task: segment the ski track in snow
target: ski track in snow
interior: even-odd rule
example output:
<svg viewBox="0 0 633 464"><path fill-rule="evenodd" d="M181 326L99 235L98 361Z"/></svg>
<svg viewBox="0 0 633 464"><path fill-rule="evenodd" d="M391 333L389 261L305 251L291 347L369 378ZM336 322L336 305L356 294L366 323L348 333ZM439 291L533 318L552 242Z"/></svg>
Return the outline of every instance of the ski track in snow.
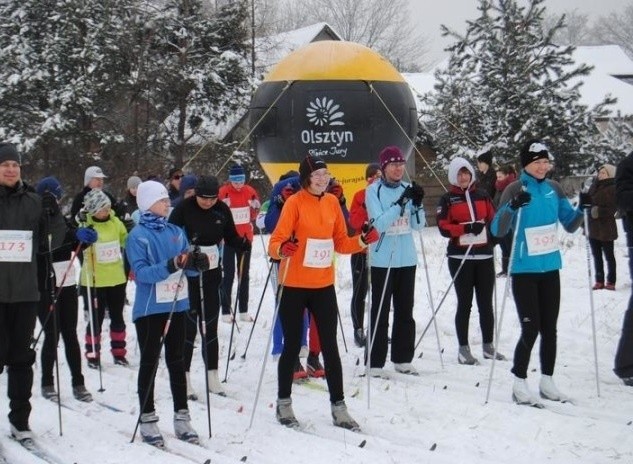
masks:
<svg viewBox="0 0 633 464"><path fill-rule="evenodd" d="M163 360L158 368L155 403L168 452L143 444L138 433L134 444L130 442L139 410L136 392L138 352L130 308L126 308L129 368L114 366L108 352L102 352L104 392L100 393L98 372L84 367L87 388L99 403L84 404L72 399L69 372L60 346L60 365L63 435L59 437L57 405L41 397L39 364L35 366L31 424L37 442L64 463L107 463L150 461L154 464L199 462L226 463L244 462L269 464L287 461L322 463L531 463L535 462L576 463L633 462L633 442L629 439L633 426L633 389L624 386L612 373L613 359L631 289L625 255L624 234L616 243L618 291L594 291L600 385L600 398L596 392L585 240L580 234L560 234L565 242L558 349L555 380L559 388L578 404L561 404L543 400L545 410L520 406L511 402L511 361L496 361L489 403L484 404L492 360L483 360L476 305L470 319L470 344L481 366L458 366L454 322L455 295L452 289L436 318L444 366L440 362L435 331L432 324L415 354L413 365L421 372L419 377L395 374L389 361L385 367L392 379L371 379L370 391L364 376L363 350L354 346L349 308L351 281L348 256L337 256L337 295L349 352L345 351L340 333L339 338L347 403L351 414L359 423L363 432L355 433L332 426L328 393L316 388L293 385L293 406L302 429L294 430L280 426L275 420L276 363L268 356L260 397L252 428L248 428L274 307L273 293L268 289L246 359L241 358L252 324L241 323L235 358L230 363L226 397L210 395L212 438L208 438L203 366L197 338L191 374L199 400L189 402L193 424L201 439L201 447L176 440L173 431L173 410L166 369ZM434 302L438 303L450 280L444 256L446 242L433 227L423 231ZM259 238L254 243L251 271L250 307L253 317L261 296L268 269ZM511 295L506 303L498 350L511 359L520 329ZM0 419L0 452L10 464L43 463L10 438L8 422ZM425 272L420 255L416 284L414 315L420 332L430 318ZM230 324L220 323L220 377L224 378ZM537 394L539 377L538 345L534 347L528 379L531 389ZM501 310L505 279L497 279L497 311ZM0 375L0 390L6 396L6 375ZM82 321L77 329L82 343L85 328ZM107 320L102 345L108 348ZM128 298L134 300L134 286L128 285ZM9 405L4 395L4 412ZM325 380L313 380L325 386Z"/></svg>

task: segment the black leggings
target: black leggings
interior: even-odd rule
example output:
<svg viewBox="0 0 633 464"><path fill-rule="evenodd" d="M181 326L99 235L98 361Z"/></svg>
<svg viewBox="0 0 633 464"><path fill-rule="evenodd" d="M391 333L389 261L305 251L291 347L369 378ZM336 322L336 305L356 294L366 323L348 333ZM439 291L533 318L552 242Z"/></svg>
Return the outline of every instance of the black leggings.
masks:
<svg viewBox="0 0 633 464"><path fill-rule="evenodd" d="M351 255L351 262L353 289L351 304L351 315L354 330L359 329L363 329L364 325L365 301L368 289L368 278L367 257L367 253L356 253Z"/></svg>
<svg viewBox="0 0 633 464"><path fill-rule="evenodd" d="M111 352L113 356L126 356L127 352L126 347L126 327L123 316L126 293L126 282L118 285L107 287L90 287L94 329L96 335L92 338L90 323L86 326L85 346L87 358L99 358L101 349L101 333L107 307L110 320L110 336ZM84 309L88 310L87 287L81 285L80 289L84 303ZM95 357L92 352L93 342L96 353Z"/></svg>
<svg viewBox="0 0 633 464"><path fill-rule="evenodd" d="M606 283L616 284L616 260L614 254L614 241L602 241L590 238L589 241L593 258L595 270L595 282L605 283L605 277L603 257L607 264Z"/></svg>
<svg viewBox="0 0 633 464"><path fill-rule="evenodd" d="M537 337L540 333L540 352L541 374L546 375L553 375L556 358L557 344L557 321L559 313L560 299L560 280L559 271L551 271L546 273L513 274L512 279L512 289L521 327L521 335L515 349L512 373L519 378L527 379L527 373L531 352Z"/></svg>
<svg viewBox="0 0 633 464"><path fill-rule="evenodd" d="M160 355L160 342L169 314L162 313L138 318L135 322L136 330L141 354L138 378L138 391L139 403L143 413L155 411L154 394L155 371ZM186 391L186 381L183 357L183 350L185 333L184 312L175 312L172 316L171 323L165 339L165 359L169 375L174 408L175 412L182 409L188 409ZM148 394L146 404L142 404Z"/></svg>
<svg viewBox="0 0 633 464"><path fill-rule="evenodd" d="M199 277L188 278L188 286L190 309L186 314L186 338L184 350L185 370L190 371L195 339L197 331L203 332L201 313L201 299L202 297L204 301L206 336L206 351L203 346L202 355L206 356L207 370L218 370L219 345L218 340L218 319L220 308L219 288L221 280L221 272L219 268L203 272L203 293L201 297L200 288Z"/></svg>
<svg viewBox="0 0 633 464"><path fill-rule="evenodd" d="M468 345L469 323L473 296L475 292L479 316L479 320L483 343L493 343L494 319L493 304L492 300L495 280L494 260L490 259L466 259L454 282L454 286L457 296L457 310L455 316L455 323L458 342L460 346ZM448 264L450 275L454 278L461 263L461 259L448 257Z"/></svg>
<svg viewBox="0 0 633 464"><path fill-rule="evenodd" d="M42 371L41 386L52 386L54 382L53 371L54 363L56 358L58 342L60 333L64 341L65 354L72 377L72 386L84 385L84 379L81 368L81 353L77 335L78 311L78 299L75 285L61 288L53 313L50 312L51 295L46 291L42 291L38 312L39 319L44 328L44 339L41 354Z"/></svg>
<svg viewBox="0 0 633 464"><path fill-rule="evenodd" d="M278 399L290 398L295 364L300 352L303 323L304 307L309 310L316 325L320 338L327 384L330 394L330 401L333 403L344 399L342 369L337 342L337 325L338 309L334 286L329 286L324 288L314 289L283 287L279 308L279 316L282 327L284 339L284 347L278 362Z"/></svg>
<svg viewBox="0 0 633 464"><path fill-rule="evenodd" d="M251 251L241 251L227 245L225 245L223 250L222 265L224 276L222 282L222 313L226 315L231 313L231 300L232 288L236 272L236 261L237 265L238 279L240 279L240 270L239 266L243 255L243 262L241 272L241 280L238 281L239 293L238 297L239 313L248 313L249 293Z"/></svg>

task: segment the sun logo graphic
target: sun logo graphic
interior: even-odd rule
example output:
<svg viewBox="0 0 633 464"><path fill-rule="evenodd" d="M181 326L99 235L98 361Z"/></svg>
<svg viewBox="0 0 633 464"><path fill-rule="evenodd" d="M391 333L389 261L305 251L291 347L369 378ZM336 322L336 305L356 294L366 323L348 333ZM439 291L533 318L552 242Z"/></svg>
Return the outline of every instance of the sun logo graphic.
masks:
<svg viewBox="0 0 633 464"><path fill-rule="evenodd" d="M343 126L344 122L340 119L344 116L344 112L339 111L340 105L334 103L334 100L324 97L320 98L317 98L313 101L309 103L306 113L309 121L316 126Z"/></svg>

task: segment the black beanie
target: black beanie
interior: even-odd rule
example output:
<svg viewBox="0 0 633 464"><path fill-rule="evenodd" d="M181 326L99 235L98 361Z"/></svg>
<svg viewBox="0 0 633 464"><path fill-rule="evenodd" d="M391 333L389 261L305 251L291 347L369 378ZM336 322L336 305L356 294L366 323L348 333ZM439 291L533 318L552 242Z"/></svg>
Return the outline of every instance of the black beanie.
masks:
<svg viewBox="0 0 633 464"><path fill-rule="evenodd" d="M308 155L300 164L299 169L299 173L300 181L301 185L306 185L311 173L317 170L327 168L326 164L321 158Z"/></svg>
<svg viewBox="0 0 633 464"><path fill-rule="evenodd" d="M492 164L492 154L489 150L477 156L477 161L485 163L489 166L493 165Z"/></svg>
<svg viewBox="0 0 633 464"><path fill-rule="evenodd" d="M7 143L0 143L0 163L7 161L14 161L21 164L20 158L16 148L13 144Z"/></svg>
<svg viewBox="0 0 633 464"><path fill-rule="evenodd" d="M536 160L541 159L549 159L549 153L547 148L541 140L535 139L531 139L526 142L523 147L521 151L520 156L521 166L524 167Z"/></svg>
<svg viewBox="0 0 633 464"><path fill-rule="evenodd" d="M196 196L206 198L215 198L218 196L219 188L219 183L216 177L212 176L201 176L198 180L195 187L195 192Z"/></svg>

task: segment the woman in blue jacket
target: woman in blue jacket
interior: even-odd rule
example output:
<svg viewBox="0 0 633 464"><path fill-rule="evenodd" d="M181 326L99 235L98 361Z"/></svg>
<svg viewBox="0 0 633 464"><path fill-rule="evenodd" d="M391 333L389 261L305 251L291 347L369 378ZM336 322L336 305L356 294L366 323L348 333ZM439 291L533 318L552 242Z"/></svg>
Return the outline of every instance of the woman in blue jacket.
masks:
<svg viewBox="0 0 633 464"><path fill-rule="evenodd" d="M512 277L512 290L521 326L521 335L515 349L512 372L515 376L513 388L513 400L519 404L537 404L538 400L530 392L527 382L527 371L532 349L538 335L541 335L540 348L541 377L539 388L541 397L555 401L560 401L566 398L557 388L552 379L555 364L557 347L557 324L560 302L560 280L559 271L562 266L558 237L558 222L562 224L566 232L574 232L583 221L582 210L573 208L559 184L545 177L551 168L548 148L539 140L529 140L521 150L521 163L523 170L518 180L508 186L501 196L499 209L493 220L491 230L496 237L503 237L512 229L515 234L514 254L511 258L509 272ZM581 204L585 203L581 197Z"/></svg>

